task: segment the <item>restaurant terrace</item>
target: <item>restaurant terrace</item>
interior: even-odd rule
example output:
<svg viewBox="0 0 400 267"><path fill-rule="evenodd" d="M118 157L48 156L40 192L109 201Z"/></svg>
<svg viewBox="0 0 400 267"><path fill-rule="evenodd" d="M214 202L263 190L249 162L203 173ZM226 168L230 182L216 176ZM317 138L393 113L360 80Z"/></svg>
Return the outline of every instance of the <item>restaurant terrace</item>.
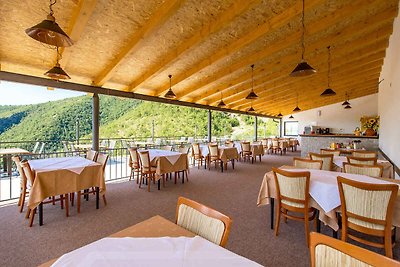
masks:
<svg viewBox="0 0 400 267"><path fill-rule="evenodd" d="M1 0L0 5L0 99L11 83L85 93L90 99L90 134L82 135L79 130L86 121L76 119L75 137L48 139L1 138L12 126L0 130L0 266L325 266L400 266L399 238L396 230L400 225L400 118L400 21L398 0L286 0L282 1L240 0L35 0L23 1ZM156 134L157 121L149 115L150 134L117 136L107 136L102 133L101 107L107 103L103 97L154 103L204 112L205 125L194 125L193 134L168 136ZM219 125L217 114L251 123L250 131L238 138L229 131L236 126ZM0 120L8 123L10 116L0 110ZM168 117L173 128L181 127Z"/></svg>

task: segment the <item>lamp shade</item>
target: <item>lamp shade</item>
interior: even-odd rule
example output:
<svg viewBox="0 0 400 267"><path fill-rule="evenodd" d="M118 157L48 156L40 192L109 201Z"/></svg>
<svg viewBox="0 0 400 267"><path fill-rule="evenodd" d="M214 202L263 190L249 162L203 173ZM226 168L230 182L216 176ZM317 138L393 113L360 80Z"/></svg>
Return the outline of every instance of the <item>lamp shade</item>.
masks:
<svg viewBox="0 0 400 267"><path fill-rule="evenodd" d="M171 88L170 88L164 96L166 98L172 99L176 98L176 96L174 92L173 92Z"/></svg>
<svg viewBox="0 0 400 267"><path fill-rule="evenodd" d="M54 67L45 73L43 74L49 77L54 80L66 79L70 79L70 76L62 69L58 63L54 66Z"/></svg>
<svg viewBox="0 0 400 267"><path fill-rule="evenodd" d="M290 115L289 119L294 119L293 115Z"/></svg>
<svg viewBox="0 0 400 267"><path fill-rule="evenodd" d="M343 108L346 109L350 109L353 108L349 105L347 105Z"/></svg>
<svg viewBox="0 0 400 267"><path fill-rule="evenodd" d="M254 112L256 110L252 107L251 106L248 110L248 112Z"/></svg>
<svg viewBox="0 0 400 267"><path fill-rule="evenodd" d="M223 102L222 98L221 100L218 104L217 106L219 107L223 107L227 105Z"/></svg>
<svg viewBox="0 0 400 267"><path fill-rule="evenodd" d="M281 114L281 112L276 116L280 117L284 116Z"/></svg>
<svg viewBox="0 0 400 267"><path fill-rule="evenodd" d="M48 15L47 19L34 26L29 28L25 30L26 34L32 38L38 41L52 46L61 47L67 47L73 45L73 41L70 38L59 26L55 21L55 17Z"/></svg>
<svg viewBox="0 0 400 267"><path fill-rule="evenodd" d="M293 110L293 112L297 112L301 111L301 110L297 105Z"/></svg>
<svg viewBox="0 0 400 267"><path fill-rule="evenodd" d="M254 93L253 89L246 97L246 99L253 100L251 99L256 99L259 97Z"/></svg>
<svg viewBox="0 0 400 267"><path fill-rule="evenodd" d="M316 71L316 70L310 66L307 62L303 61L301 62L300 62L290 74L291 77L301 77L311 75L317 72Z"/></svg>
<svg viewBox="0 0 400 267"><path fill-rule="evenodd" d="M336 95L336 92L331 89L332 88L328 88L326 89L322 92L320 96L332 96Z"/></svg>
<svg viewBox="0 0 400 267"><path fill-rule="evenodd" d="M347 100L343 102L342 105L345 106L350 105L350 104Z"/></svg>

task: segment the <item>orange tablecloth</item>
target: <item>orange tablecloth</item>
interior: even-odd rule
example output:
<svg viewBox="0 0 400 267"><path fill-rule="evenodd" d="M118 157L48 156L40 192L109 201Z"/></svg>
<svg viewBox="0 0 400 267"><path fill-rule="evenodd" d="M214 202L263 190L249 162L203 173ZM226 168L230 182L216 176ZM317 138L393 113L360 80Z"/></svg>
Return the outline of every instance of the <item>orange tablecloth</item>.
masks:
<svg viewBox="0 0 400 267"><path fill-rule="evenodd" d="M239 155L237 150L236 147L219 147L220 159L225 163L233 159L239 159Z"/></svg>
<svg viewBox="0 0 400 267"><path fill-rule="evenodd" d="M151 160L151 165L156 167L156 180L160 179L162 174L171 173L175 172L189 169L189 164L187 154L185 153L174 152L154 149L149 149L150 156Z"/></svg>
<svg viewBox="0 0 400 267"><path fill-rule="evenodd" d="M49 197L75 192L93 187L99 187L101 194L104 194L106 190L105 181L101 164L79 157L67 157L63 158L54 158L34 160L30 160L29 162L35 175L35 180L30 190L30 195L28 203L28 207L32 209L36 207L44 200Z"/></svg>

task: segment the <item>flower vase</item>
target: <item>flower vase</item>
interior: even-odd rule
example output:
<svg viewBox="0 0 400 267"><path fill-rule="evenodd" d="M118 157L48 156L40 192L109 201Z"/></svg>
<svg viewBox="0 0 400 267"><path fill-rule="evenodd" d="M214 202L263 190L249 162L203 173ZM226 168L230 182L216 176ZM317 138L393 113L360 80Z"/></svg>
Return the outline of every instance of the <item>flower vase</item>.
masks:
<svg viewBox="0 0 400 267"><path fill-rule="evenodd" d="M374 130L371 128L367 128L365 131L365 136L375 136L376 134L375 130Z"/></svg>

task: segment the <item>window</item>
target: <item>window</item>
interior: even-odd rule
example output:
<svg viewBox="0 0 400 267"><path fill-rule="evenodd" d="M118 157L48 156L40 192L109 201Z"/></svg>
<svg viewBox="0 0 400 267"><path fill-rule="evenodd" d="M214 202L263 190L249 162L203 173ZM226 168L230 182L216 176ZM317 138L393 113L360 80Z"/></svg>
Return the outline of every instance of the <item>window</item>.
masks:
<svg viewBox="0 0 400 267"><path fill-rule="evenodd" d="M284 136L297 136L298 134L298 121L285 121L284 124Z"/></svg>

